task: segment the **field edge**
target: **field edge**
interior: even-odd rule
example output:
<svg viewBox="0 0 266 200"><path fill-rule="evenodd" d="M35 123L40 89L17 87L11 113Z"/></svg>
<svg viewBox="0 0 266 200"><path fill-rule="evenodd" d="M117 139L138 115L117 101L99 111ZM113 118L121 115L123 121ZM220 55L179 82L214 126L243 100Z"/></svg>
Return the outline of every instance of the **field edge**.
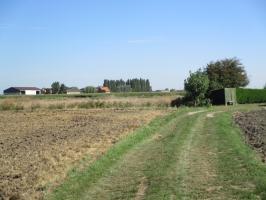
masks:
<svg viewBox="0 0 266 200"><path fill-rule="evenodd" d="M81 172L75 170L71 170L68 176L64 182L59 186L53 189L51 193L47 191L43 199L51 200L56 199L68 199L68 197L73 197L91 184L95 182L109 169L125 154L132 148L146 139L150 136L156 133L157 130L163 125L167 124L179 114L185 110L181 110L172 112L164 116L157 117L150 122L146 125L137 129L116 144L112 147L104 154L99 159L95 161L86 169Z"/></svg>

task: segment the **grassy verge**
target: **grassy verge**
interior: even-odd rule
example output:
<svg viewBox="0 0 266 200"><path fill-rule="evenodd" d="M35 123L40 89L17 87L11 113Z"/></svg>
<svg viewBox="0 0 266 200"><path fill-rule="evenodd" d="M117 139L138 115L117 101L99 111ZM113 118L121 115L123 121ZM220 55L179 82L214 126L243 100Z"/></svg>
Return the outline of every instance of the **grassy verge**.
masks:
<svg viewBox="0 0 266 200"><path fill-rule="evenodd" d="M122 141L118 143L112 148L103 156L98 160L91 165L88 169L82 172L74 173L70 174L68 178L60 187L56 188L52 194L47 196L47 199L77 199L82 192L85 190L103 176L103 174L107 171L125 154L137 144L144 140L153 134L164 125L167 124L177 116L181 112L176 112L162 118L158 118L154 120L148 125L138 130L126 138Z"/></svg>
<svg viewBox="0 0 266 200"><path fill-rule="evenodd" d="M231 115L228 113L224 113L213 120L213 124L216 126L212 128L212 131L216 133L214 139L215 139L219 154L218 155L218 160L219 180L223 182L223 189L232 195L232 198L237 199L266 199L266 169L265 164L263 164L254 151L251 150L244 142L243 136L238 127L233 124ZM210 124L207 125L211 126Z"/></svg>
<svg viewBox="0 0 266 200"><path fill-rule="evenodd" d="M239 110L248 110L254 107L250 106L240 107L215 107L208 109L182 109L163 118L158 118L145 127L138 130L133 134L117 144L112 148L101 158L94 163L85 171L71 174L69 178L48 197L48 199L266 199L266 167L252 150L245 144L239 128L235 126L232 120L232 112Z"/></svg>

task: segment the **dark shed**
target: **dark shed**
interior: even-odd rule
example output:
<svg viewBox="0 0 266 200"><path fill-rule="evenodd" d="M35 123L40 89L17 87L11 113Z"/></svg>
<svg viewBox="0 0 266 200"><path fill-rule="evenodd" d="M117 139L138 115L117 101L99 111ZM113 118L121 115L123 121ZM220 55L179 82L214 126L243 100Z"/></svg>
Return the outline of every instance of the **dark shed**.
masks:
<svg viewBox="0 0 266 200"><path fill-rule="evenodd" d="M210 97L213 105L235 105L237 104L236 95L236 88L225 88L221 89L212 91Z"/></svg>

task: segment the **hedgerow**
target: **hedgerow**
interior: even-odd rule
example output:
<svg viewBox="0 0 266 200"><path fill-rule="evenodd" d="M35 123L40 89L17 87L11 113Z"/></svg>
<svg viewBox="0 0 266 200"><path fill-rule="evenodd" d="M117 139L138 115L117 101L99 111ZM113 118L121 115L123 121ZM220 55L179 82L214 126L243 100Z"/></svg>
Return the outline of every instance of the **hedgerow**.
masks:
<svg viewBox="0 0 266 200"><path fill-rule="evenodd" d="M265 103L266 101L266 89L249 89L237 88L236 90L237 102L241 104L250 103Z"/></svg>

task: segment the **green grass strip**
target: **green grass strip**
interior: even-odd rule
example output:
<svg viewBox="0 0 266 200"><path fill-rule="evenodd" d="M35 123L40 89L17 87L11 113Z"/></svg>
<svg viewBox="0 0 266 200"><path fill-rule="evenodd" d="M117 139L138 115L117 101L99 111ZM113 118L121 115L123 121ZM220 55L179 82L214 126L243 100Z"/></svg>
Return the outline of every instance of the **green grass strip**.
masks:
<svg viewBox="0 0 266 200"><path fill-rule="evenodd" d="M158 128L159 129L167 124L177 116L186 110L182 110L170 114L163 117L159 117L155 119L147 125L141 128L136 130L133 134L131 134L108 150L106 154L101 157L101 158L90 165L88 169L81 172L77 172L68 177L66 181L60 186L54 190L52 194L46 196L47 199L65 200L68 199L77 199L82 192L92 184L94 183L106 173L120 158L137 144L143 141L150 136L157 132Z"/></svg>
<svg viewBox="0 0 266 200"><path fill-rule="evenodd" d="M240 129L233 124L231 114L227 113L223 113L216 118L211 122L215 127L217 146L218 150L220 153L218 157L219 163L218 163L220 173L219 177L224 183L223 188L232 194L234 199L266 199L266 169L265 165L260 160L258 156L249 146L244 143L244 139ZM238 186L240 188L238 190L232 189L232 185ZM254 184L254 189L250 188L249 184Z"/></svg>

